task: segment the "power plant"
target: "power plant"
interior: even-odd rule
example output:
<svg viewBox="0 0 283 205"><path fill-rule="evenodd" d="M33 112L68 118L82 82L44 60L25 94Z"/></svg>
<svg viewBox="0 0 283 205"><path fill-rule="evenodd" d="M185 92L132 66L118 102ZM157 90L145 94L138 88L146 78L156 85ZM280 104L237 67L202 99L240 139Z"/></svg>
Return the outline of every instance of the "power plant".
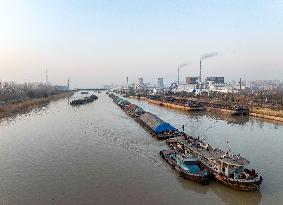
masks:
<svg viewBox="0 0 283 205"><path fill-rule="evenodd" d="M208 77L204 80L203 81L202 70L203 62L205 59L217 56L219 54L216 52L210 52L212 53L207 53L201 56L199 62L199 76L190 76L185 78L185 82L181 82L180 79L180 69L188 65L185 63L178 65L177 70L177 82L178 83L174 82L169 86L165 86L163 80L163 78L158 78L157 81L157 85L153 86L149 83L144 83L143 78L138 78L137 82L129 86L129 80L127 76L126 80L127 79L126 83L127 83L125 88L129 90L130 88L133 89L140 92L145 91L149 91L154 90L157 92L164 92L168 91L179 92L179 91L194 92L196 93L206 91L206 92L211 89L214 90L227 90L227 85L224 85L224 77Z"/></svg>

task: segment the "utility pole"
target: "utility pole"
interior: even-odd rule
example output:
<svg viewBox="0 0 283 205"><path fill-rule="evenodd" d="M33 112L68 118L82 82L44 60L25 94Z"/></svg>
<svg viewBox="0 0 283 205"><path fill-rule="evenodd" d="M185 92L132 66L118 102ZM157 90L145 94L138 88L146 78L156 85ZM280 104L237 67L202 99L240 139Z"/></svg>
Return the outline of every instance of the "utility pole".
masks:
<svg viewBox="0 0 283 205"><path fill-rule="evenodd" d="M45 73L46 86L47 84L48 86L48 73L46 68Z"/></svg>
<svg viewBox="0 0 283 205"><path fill-rule="evenodd" d="M68 77L68 81L67 86L68 92L70 89L70 79Z"/></svg>

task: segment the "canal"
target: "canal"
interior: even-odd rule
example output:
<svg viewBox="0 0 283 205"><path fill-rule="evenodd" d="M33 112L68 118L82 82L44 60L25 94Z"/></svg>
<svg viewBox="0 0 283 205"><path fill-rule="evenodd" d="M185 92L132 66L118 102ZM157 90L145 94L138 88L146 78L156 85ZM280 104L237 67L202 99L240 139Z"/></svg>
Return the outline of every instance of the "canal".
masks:
<svg viewBox="0 0 283 205"><path fill-rule="evenodd" d="M281 150L283 146L283 125L250 117L230 117L213 114L201 113L187 113L149 104L145 102L132 99L130 101L159 116L179 129L185 124L185 131L191 135L197 136L215 146L225 149L229 149L246 157L251 161L251 167L259 171L264 179L260 191L247 193L231 189L212 180L209 186L203 186L179 177L159 156L159 150L167 148L164 142L155 140L138 124L127 115L104 93L97 94L99 99L92 103L80 106L74 107L68 105L69 100L80 97L78 92L70 99L64 99L53 102L43 108L9 118L0 119L0 204L230 204L282 204L283 198L283 159Z"/></svg>

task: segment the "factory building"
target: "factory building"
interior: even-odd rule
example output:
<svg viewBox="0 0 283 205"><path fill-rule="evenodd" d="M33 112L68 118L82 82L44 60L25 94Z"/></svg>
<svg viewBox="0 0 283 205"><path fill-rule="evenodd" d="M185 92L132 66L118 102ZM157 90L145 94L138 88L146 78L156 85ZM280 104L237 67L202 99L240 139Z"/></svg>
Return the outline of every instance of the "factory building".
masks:
<svg viewBox="0 0 283 205"><path fill-rule="evenodd" d="M186 84L197 84L198 82L199 77L186 77Z"/></svg>
<svg viewBox="0 0 283 205"><path fill-rule="evenodd" d="M138 78L138 80L137 84L139 85L143 85L144 83L143 82L143 78Z"/></svg>
<svg viewBox="0 0 283 205"><path fill-rule="evenodd" d="M135 88L137 90L144 90L146 87L143 81L143 78L138 78L138 82L136 83Z"/></svg>
<svg viewBox="0 0 283 205"><path fill-rule="evenodd" d="M164 88L163 78L158 78L158 85L157 83L158 87L159 88Z"/></svg>
<svg viewBox="0 0 283 205"><path fill-rule="evenodd" d="M224 77L208 77L207 76L206 81L211 81L215 84L224 84Z"/></svg>

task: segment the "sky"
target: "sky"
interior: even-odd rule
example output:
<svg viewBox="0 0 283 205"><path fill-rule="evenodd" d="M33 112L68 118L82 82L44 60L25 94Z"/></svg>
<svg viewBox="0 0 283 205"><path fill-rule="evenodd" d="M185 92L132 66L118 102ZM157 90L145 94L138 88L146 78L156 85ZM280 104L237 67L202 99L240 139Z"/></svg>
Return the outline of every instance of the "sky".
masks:
<svg viewBox="0 0 283 205"><path fill-rule="evenodd" d="M217 56L206 59L202 62L203 76L224 76L226 81L242 79L248 80L267 79L283 80L283 0L152 0L79 0L50 0L46 1L36 0L0 0L0 80L22 82L44 82L46 68L48 72L48 80L54 84L66 84L69 77L73 88L99 87L105 84L125 84L127 75L130 82L136 82L138 77L143 77L145 82L156 84L158 77L163 77L166 84L177 81L177 66L186 62L187 66L180 69L180 77L183 82L186 76L199 76L199 60L204 53L217 52Z"/></svg>

